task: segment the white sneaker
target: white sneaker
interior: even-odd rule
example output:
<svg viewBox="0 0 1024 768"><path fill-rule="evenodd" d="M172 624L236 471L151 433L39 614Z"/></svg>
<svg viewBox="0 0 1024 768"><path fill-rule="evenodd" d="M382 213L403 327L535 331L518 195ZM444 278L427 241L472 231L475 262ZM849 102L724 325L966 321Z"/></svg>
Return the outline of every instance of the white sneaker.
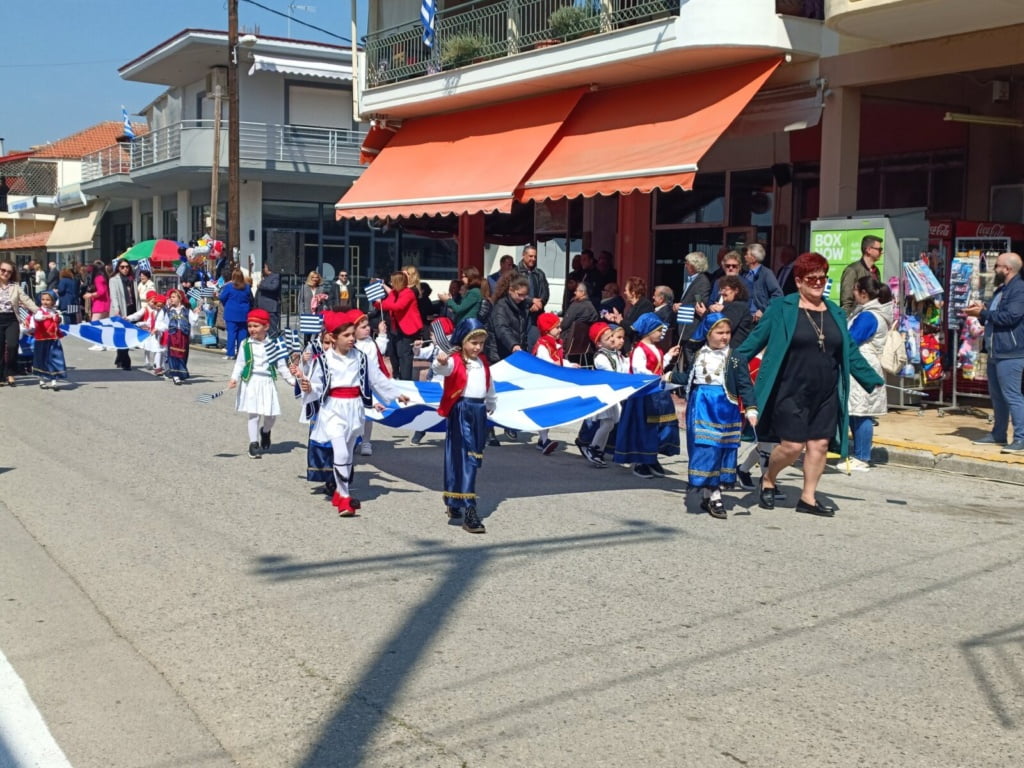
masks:
<svg viewBox="0 0 1024 768"><path fill-rule="evenodd" d="M373 454L372 444L365 441L361 443L360 450L360 456L372 456Z"/></svg>
<svg viewBox="0 0 1024 768"><path fill-rule="evenodd" d="M859 472L865 472L870 470L871 466L867 463L854 457L850 457L848 460L848 468L850 472L858 471Z"/></svg>
<svg viewBox="0 0 1024 768"><path fill-rule="evenodd" d="M105 347L102 345L95 344L89 347L88 346L88 351L105 351Z"/></svg>

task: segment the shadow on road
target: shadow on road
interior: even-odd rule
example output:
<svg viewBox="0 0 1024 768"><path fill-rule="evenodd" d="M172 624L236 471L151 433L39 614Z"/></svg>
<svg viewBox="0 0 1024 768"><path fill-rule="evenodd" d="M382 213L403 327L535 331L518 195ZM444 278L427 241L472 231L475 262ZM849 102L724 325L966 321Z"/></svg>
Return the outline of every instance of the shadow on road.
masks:
<svg viewBox="0 0 1024 768"><path fill-rule="evenodd" d="M1024 670L1020 665L1020 650L1024 645L1024 623L972 638L961 643L960 648L982 695L993 713L1004 728L1015 729L1019 727L1024 716Z"/></svg>

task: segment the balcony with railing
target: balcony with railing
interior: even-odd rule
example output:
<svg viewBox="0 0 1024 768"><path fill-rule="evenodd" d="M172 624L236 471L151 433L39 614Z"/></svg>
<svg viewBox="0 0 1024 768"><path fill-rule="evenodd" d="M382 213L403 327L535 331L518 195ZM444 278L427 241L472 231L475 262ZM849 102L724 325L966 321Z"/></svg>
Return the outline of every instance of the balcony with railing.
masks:
<svg viewBox="0 0 1024 768"><path fill-rule="evenodd" d="M417 19L402 25L369 33L366 38L367 87L371 88L454 69L475 63L514 56L527 51L550 47L600 33L625 29L656 20L679 16L682 0L472 0L453 7L438 10L435 19L435 40L433 46L424 45L422 23ZM762 0L777 13L813 19L823 18L823 0Z"/></svg>
<svg viewBox="0 0 1024 768"><path fill-rule="evenodd" d="M960 0L827 0L825 5L827 25L843 34L867 39L879 43L900 44L957 35L984 30L1021 25L1024 21L1024 4L1017 0L974 0L967 2Z"/></svg>
<svg viewBox="0 0 1024 768"><path fill-rule="evenodd" d="M356 175L360 172L359 149L367 131L305 126L243 122L240 126L239 154L241 166L249 172L259 171L317 173L332 175ZM132 141L105 148L84 157L82 163L82 183L86 184L99 182L129 184L136 179L166 172L211 168L214 161L214 120L187 120L154 130ZM224 167L227 163L227 124L222 122L218 162Z"/></svg>

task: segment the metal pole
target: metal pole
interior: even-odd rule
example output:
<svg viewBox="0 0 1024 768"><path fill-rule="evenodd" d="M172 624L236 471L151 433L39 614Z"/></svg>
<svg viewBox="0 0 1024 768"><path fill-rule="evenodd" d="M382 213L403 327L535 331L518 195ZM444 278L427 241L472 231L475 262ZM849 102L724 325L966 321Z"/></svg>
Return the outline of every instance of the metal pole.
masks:
<svg viewBox="0 0 1024 768"><path fill-rule="evenodd" d="M219 200L219 183L220 147L222 96L219 82L214 89L213 149L213 156L211 168L211 190L210 194L211 222L208 232L212 239L216 240L218 235L217 226L217 217L216 213Z"/></svg>
<svg viewBox="0 0 1024 768"><path fill-rule="evenodd" d="M239 92L237 50L239 38L238 23L238 0L228 0L228 34L229 56L228 81L229 117L229 142L228 235L228 246L234 249L240 246L240 202L239 198L240 140Z"/></svg>
<svg viewBox="0 0 1024 768"><path fill-rule="evenodd" d="M357 0L351 0L350 9L351 25L350 23L351 46L352 96L352 105L353 123L360 122L361 118L359 103L359 95L360 89L359 80L358 57L358 49Z"/></svg>

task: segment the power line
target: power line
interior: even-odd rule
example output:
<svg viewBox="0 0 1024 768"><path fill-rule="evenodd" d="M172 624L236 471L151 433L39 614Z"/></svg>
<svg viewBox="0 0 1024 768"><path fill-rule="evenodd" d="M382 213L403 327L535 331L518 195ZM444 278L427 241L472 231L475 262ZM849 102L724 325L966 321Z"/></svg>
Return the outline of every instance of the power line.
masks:
<svg viewBox="0 0 1024 768"><path fill-rule="evenodd" d="M346 43L352 42L346 37L341 36L321 27L312 24L295 18L285 13L269 7L253 0L243 0L241 1L262 9L273 14L289 19L293 23L310 28Z"/></svg>

